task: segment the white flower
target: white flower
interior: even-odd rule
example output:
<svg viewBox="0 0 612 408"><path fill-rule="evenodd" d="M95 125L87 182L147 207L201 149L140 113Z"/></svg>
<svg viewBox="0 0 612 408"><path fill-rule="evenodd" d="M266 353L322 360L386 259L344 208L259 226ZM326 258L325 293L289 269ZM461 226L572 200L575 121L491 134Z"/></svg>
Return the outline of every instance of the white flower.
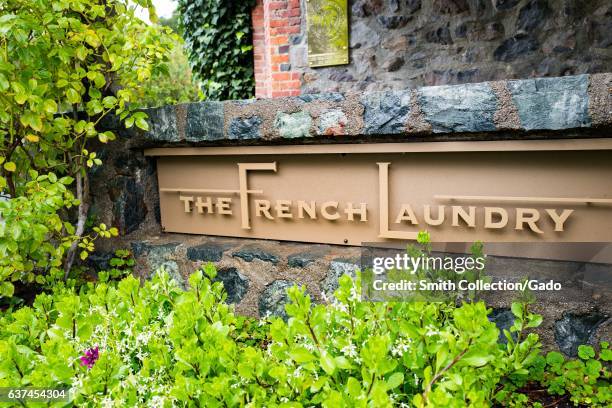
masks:
<svg viewBox="0 0 612 408"><path fill-rule="evenodd" d="M111 408L114 406L113 401L110 396L105 396L101 401L101 407L104 408Z"/></svg>
<svg viewBox="0 0 612 408"><path fill-rule="evenodd" d="M344 355L350 358L354 358L357 357L357 350L354 344L352 343L350 343L350 344L342 348L341 351Z"/></svg>
<svg viewBox="0 0 612 408"><path fill-rule="evenodd" d="M412 342L412 340L408 338L409 339L400 338L394 345L391 351L392 356L397 356L401 357L406 352L410 349L410 345Z"/></svg>
<svg viewBox="0 0 612 408"><path fill-rule="evenodd" d="M163 408L165 400L163 396L155 395L149 401L149 406L153 408Z"/></svg>

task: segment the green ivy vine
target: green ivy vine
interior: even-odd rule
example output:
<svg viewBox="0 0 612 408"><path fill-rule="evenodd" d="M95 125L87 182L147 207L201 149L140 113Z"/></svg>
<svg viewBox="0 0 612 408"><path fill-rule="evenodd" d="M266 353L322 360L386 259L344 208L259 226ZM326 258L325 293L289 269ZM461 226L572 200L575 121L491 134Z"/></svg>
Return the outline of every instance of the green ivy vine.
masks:
<svg viewBox="0 0 612 408"><path fill-rule="evenodd" d="M203 82L202 88L205 98L212 100L241 99L251 98L254 93L254 76L252 46L251 13L252 8L255 4L255 0L247 0L238 2L227 0L179 0L178 7L186 48L189 54L189 61L195 76Z"/></svg>

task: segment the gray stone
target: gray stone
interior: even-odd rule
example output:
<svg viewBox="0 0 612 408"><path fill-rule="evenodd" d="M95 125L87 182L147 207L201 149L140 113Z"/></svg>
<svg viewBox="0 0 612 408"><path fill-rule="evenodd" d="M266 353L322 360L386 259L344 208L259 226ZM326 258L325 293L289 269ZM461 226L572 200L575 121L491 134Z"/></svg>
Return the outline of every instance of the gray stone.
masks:
<svg viewBox="0 0 612 408"><path fill-rule="evenodd" d="M329 135L339 135L344 134L344 129L348 121L346 116L342 110L338 109L332 109L334 110L329 110L322 113L319 118L319 124L318 129L320 134Z"/></svg>
<svg viewBox="0 0 612 408"><path fill-rule="evenodd" d="M579 314L572 312L567 312L563 313L562 318L555 322L554 330L555 334L555 340L561 351L568 356L573 357L577 357L577 350L579 345L588 344L591 340L597 329L608 317L602 313L593 310L592 312Z"/></svg>
<svg viewBox="0 0 612 408"><path fill-rule="evenodd" d="M425 37L428 42L433 43L437 43L445 45L449 45L453 43L450 32L448 26L443 26L436 29L426 33Z"/></svg>
<svg viewBox="0 0 612 408"><path fill-rule="evenodd" d="M307 266L312 263L316 262L322 255L316 253L306 251L308 252L302 252L289 255L287 259L288 261L288 267L303 268Z"/></svg>
<svg viewBox="0 0 612 408"><path fill-rule="evenodd" d="M147 208L144 201L144 191L141 184L131 177L120 176L111 181L109 189L109 196L113 204L113 223L118 229L121 235L125 235L137 230L146 217L147 212Z"/></svg>
<svg viewBox="0 0 612 408"><path fill-rule="evenodd" d="M510 331L510 327L514 324L514 316L511 310L507 308L494 308L490 315L488 317L489 321L495 323L497 327L500 331L498 342L502 344L507 344L508 340L502 331L506 330ZM516 333L512 333L511 335L513 339L516 339Z"/></svg>
<svg viewBox="0 0 612 408"><path fill-rule="evenodd" d="M252 262L253 260L257 259L261 260L265 262L270 262L274 264L278 264L278 257L275 255L264 250L260 248L256 247L247 246L240 249L232 253L232 257L240 258L248 262Z"/></svg>
<svg viewBox="0 0 612 408"><path fill-rule="evenodd" d="M542 129L560 129L586 127L590 126L591 122L588 112L588 75L583 75L554 78L543 78L515 81L508 81L508 88L512 95L513 100L518 110L522 127L527 130Z"/></svg>
<svg viewBox="0 0 612 408"><path fill-rule="evenodd" d="M377 20L381 25L387 29L395 29L403 27L407 24L411 17L410 16L398 15L388 16L380 15L377 16Z"/></svg>
<svg viewBox="0 0 612 408"><path fill-rule="evenodd" d="M106 270L111 269L110 261L114 256L114 252L95 251L88 256L87 261L87 265L94 269L96 271L102 271Z"/></svg>
<svg viewBox="0 0 612 408"><path fill-rule="evenodd" d="M163 268L168 275L178 283L182 288L186 288L186 281L180 273L179 267L175 259L175 254L177 247L181 244L177 243L167 243L169 244L147 246L146 251L146 260L150 273L156 273Z"/></svg>
<svg viewBox="0 0 612 408"><path fill-rule="evenodd" d="M477 84L446 86L427 87L418 89L418 100L420 107L427 121L432 125L433 131L437 133L446 132L475 132L492 131L496 129L493 118L497 108L497 99L493 91L488 84L484 83Z"/></svg>
<svg viewBox="0 0 612 408"><path fill-rule="evenodd" d="M249 281L247 277L242 274L234 267L229 267L227 268L222 268L217 271L217 275L213 280L213 282L222 282L222 283L227 294L226 303L239 304L247 292L249 287Z"/></svg>
<svg viewBox="0 0 612 408"><path fill-rule="evenodd" d="M406 91L398 91L396 92L388 91L366 94L361 98L361 102L364 106L365 110L364 115L364 134L395 134L404 133L407 119L410 112L410 92Z"/></svg>
<svg viewBox="0 0 612 408"><path fill-rule="evenodd" d="M550 13L546 0L532 0L520 9L517 25L518 29L526 32L530 32L545 22Z"/></svg>
<svg viewBox="0 0 612 408"><path fill-rule="evenodd" d="M260 296L258 307L260 317L273 316L281 317L282 319L287 320L288 316L285 309L285 305L291 301L286 291L290 288L295 285L295 283L287 280L276 280L267 286Z"/></svg>
<svg viewBox="0 0 612 408"><path fill-rule="evenodd" d="M331 72L328 78L332 81L337 82L348 82L355 81L355 79L351 73L349 73L348 69L333 69L329 71Z"/></svg>
<svg viewBox="0 0 612 408"><path fill-rule="evenodd" d="M262 125L262 120L259 116L255 115L247 118L236 118L232 119L229 127L229 131L228 138L234 140L257 139L261 137L260 128L261 123Z"/></svg>
<svg viewBox="0 0 612 408"><path fill-rule="evenodd" d="M274 126L278 131L281 137L291 139L296 138L311 137L310 129L312 124L312 119L309 113L302 111L288 114L281 112L277 113Z"/></svg>
<svg viewBox="0 0 612 408"><path fill-rule="evenodd" d="M404 62L405 62L403 57L393 57L385 62L383 65L383 69L384 69L389 72L394 72L398 70L403 66Z"/></svg>
<svg viewBox="0 0 612 408"><path fill-rule="evenodd" d="M347 275L354 279L356 277L356 273L359 268L359 265L350 260L344 259L336 259L331 261L326 275L320 286L321 291L328 297L332 297L334 292L339 288L339 280L343 275Z"/></svg>
<svg viewBox="0 0 612 408"><path fill-rule="evenodd" d="M164 142L177 142L181 140L178 131L177 120L175 106L170 105L152 109L147 111L148 117L147 121L148 121L150 131L145 133L145 137L150 140Z"/></svg>
<svg viewBox="0 0 612 408"><path fill-rule="evenodd" d="M467 0L434 0L433 4L434 10L444 14L456 14L464 12L469 10L469 5Z"/></svg>
<svg viewBox="0 0 612 408"><path fill-rule="evenodd" d="M521 0L495 0L494 4L497 10L507 10L512 8L517 5L520 1Z"/></svg>
<svg viewBox="0 0 612 408"><path fill-rule="evenodd" d="M494 51L494 57L496 61L511 62L526 54L528 54L538 49L539 44L536 38L530 35L519 34L507 39Z"/></svg>
<svg viewBox="0 0 612 408"><path fill-rule="evenodd" d="M185 128L186 132L185 139L190 142L209 141L219 140L224 138L224 110L222 102L210 101L194 103L187 104L187 120Z"/></svg>
<svg viewBox="0 0 612 408"><path fill-rule="evenodd" d="M217 262L221 260L224 252L226 248L223 245L215 243L205 243L200 245L195 246L187 248L187 256L189 260L194 261L213 262Z"/></svg>
<svg viewBox="0 0 612 408"><path fill-rule="evenodd" d="M336 93L330 93L308 94L300 95L298 98L307 103L319 101L340 102L344 101L344 96L340 93L334 92Z"/></svg>

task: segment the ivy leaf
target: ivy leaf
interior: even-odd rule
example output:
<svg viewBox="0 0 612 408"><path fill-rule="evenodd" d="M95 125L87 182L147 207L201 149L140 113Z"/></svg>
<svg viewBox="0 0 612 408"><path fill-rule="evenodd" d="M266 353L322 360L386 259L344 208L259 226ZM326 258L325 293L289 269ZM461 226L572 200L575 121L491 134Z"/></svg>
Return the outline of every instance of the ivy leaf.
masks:
<svg viewBox="0 0 612 408"><path fill-rule="evenodd" d="M40 142L38 141L40 140L39 136L33 134L29 134L25 137L29 142L34 143Z"/></svg>

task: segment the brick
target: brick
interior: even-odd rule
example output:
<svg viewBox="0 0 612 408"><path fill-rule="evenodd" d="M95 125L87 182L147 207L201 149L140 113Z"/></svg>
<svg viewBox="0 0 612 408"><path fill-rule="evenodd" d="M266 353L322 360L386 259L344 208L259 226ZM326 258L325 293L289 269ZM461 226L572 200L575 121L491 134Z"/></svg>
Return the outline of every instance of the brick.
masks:
<svg viewBox="0 0 612 408"><path fill-rule="evenodd" d="M300 26L287 26L285 27L278 27L270 29L270 33L271 35L284 34L298 34L302 31Z"/></svg>
<svg viewBox="0 0 612 408"><path fill-rule="evenodd" d="M290 80L291 78L291 74L287 72L282 72L278 73L273 73L272 75L272 79L276 81L281 81Z"/></svg>
<svg viewBox="0 0 612 408"><path fill-rule="evenodd" d="M281 36L276 36L272 38L271 37L270 44L273 45L283 45L288 43L288 36L284 35L279 35Z"/></svg>
<svg viewBox="0 0 612 408"><path fill-rule="evenodd" d="M278 47L278 53L281 54L287 54L289 51L289 45L283 45Z"/></svg>
<svg viewBox="0 0 612 408"><path fill-rule="evenodd" d="M273 91L271 92L271 96L272 98L281 97L285 97L290 96L291 92L289 91Z"/></svg>
<svg viewBox="0 0 612 408"><path fill-rule="evenodd" d="M286 54L282 54L284 55L274 55L271 57L271 61L274 63L285 63L289 62L289 56Z"/></svg>
<svg viewBox="0 0 612 408"><path fill-rule="evenodd" d="M285 1L274 1L268 3L268 9L270 10L274 10L283 9L287 8L287 2Z"/></svg>
<svg viewBox="0 0 612 408"><path fill-rule="evenodd" d="M290 95L288 96L299 96L301 93L301 89L292 89L294 90L290 90Z"/></svg>
<svg viewBox="0 0 612 408"><path fill-rule="evenodd" d="M291 73L291 79L294 80L300 80L301 78L301 73L299 72L295 72Z"/></svg>

